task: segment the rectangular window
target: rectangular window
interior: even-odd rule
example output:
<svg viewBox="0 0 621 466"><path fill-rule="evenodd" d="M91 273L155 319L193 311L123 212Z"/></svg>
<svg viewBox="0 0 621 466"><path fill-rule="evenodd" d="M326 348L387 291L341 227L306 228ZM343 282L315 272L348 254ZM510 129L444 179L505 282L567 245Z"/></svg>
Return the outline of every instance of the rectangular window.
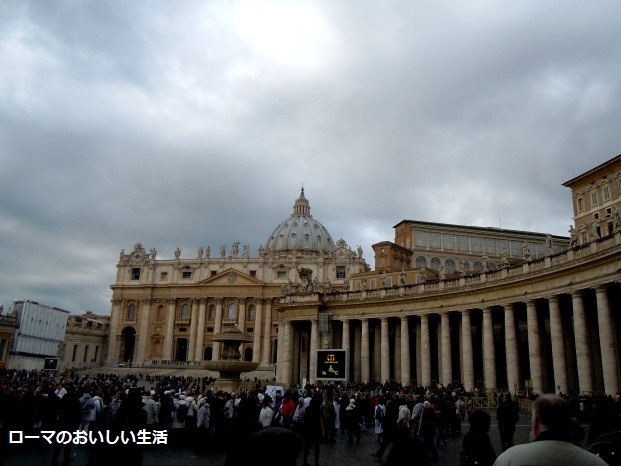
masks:
<svg viewBox="0 0 621 466"><path fill-rule="evenodd" d="M481 253L483 250L483 243L482 238L478 237L471 237L470 240L471 252L474 253Z"/></svg>
<svg viewBox="0 0 621 466"><path fill-rule="evenodd" d="M88 345L85 345L83 358L83 362L87 362L89 347Z"/></svg>
<svg viewBox="0 0 621 466"><path fill-rule="evenodd" d="M346 267L344 266L337 266L336 269L336 278L338 279L342 279L346 278Z"/></svg>
<svg viewBox="0 0 621 466"><path fill-rule="evenodd" d="M254 332L254 328L253 327L249 327L246 329L246 333L252 333Z"/></svg>
<svg viewBox="0 0 621 466"><path fill-rule="evenodd" d="M508 254L509 254L509 241L507 240L497 240L496 243L497 253L500 254L504 251Z"/></svg>
<svg viewBox="0 0 621 466"><path fill-rule="evenodd" d="M385 264L385 257L380 257L378 261L378 265L380 266L384 266Z"/></svg>
<svg viewBox="0 0 621 466"><path fill-rule="evenodd" d="M216 275L217 275L217 271L211 271L210 276L211 274L211 278L212 277Z"/></svg>
<svg viewBox="0 0 621 466"><path fill-rule="evenodd" d="M604 201L609 201L611 198L611 194L610 187L609 185L605 185L603 188L603 197Z"/></svg>
<svg viewBox="0 0 621 466"><path fill-rule="evenodd" d="M253 270L251 271L250 272L250 277L255 278L256 278L257 274L257 272Z"/></svg>
<svg viewBox="0 0 621 466"><path fill-rule="evenodd" d="M490 254L495 254L496 252L496 243L495 239L489 238L485 238L484 241L485 253Z"/></svg>
<svg viewBox="0 0 621 466"><path fill-rule="evenodd" d="M78 346L76 343L73 348L72 358L72 362L74 362L76 361Z"/></svg>
<svg viewBox="0 0 621 466"><path fill-rule="evenodd" d="M522 242L518 241L511 241L510 244L511 249L510 251L510 255L514 257L522 257L523 253L523 251Z"/></svg>
<svg viewBox="0 0 621 466"><path fill-rule="evenodd" d="M469 250L469 237L464 235L461 235L457 236L457 248L459 251L468 252Z"/></svg>
<svg viewBox="0 0 621 466"><path fill-rule="evenodd" d="M182 274L182 279L191 279L192 277L192 272L190 271L183 271Z"/></svg>
<svg viewBox="0 0 621 466"><path fill-rule="evenodd" d="M577 198L577 208L578 212L582 212L584 209L584 202L583 198L579 197L581 198Z"/></svg>
<svg viewBox="0 0 621 466"><path fill-rule="evenodd" d="M140 278L140 273L141 269L139 268L132 268L131 271L131 280L139 280Z"/></svg>
<svg viewBox="0 0 621 466"><path fill-rule="evenodd" d="M443 250L454 251L455 249L455 235L449 234L443 234L442 237L442 248Z"/></svg>
<svg viewBox="0 0 621 466"><path fill-rule="evenodd" d="M597 206L598 204L598 195L597 191L592 191L591 194L591 206Z"/></svg>
<svg viewBox="0 0 621 466"><path fill-rule="evenodd" d="M370 281L370 285L369 289L374 290L372 289L376 289L376 281L375 279L371 279Z"/></svg>
<svg viewBox="0 0 621 466"><path fill-rule="evenodd" d="M440 249L441 245L441 235L438 233L430 233L429 232L428 237L429 248Z"/></svg>
<svg viewBox="0 0 621 466"><path fill-rule="evenodd" d="M277 271L276 274L276 278L279 279L283 279L287 278L287 272L285 271Z"/></svg>
<svg viewBox="0 0 621 466"><path fill-rule="evenodd" d="M0 361L2 361L4 360L4 356L7 340L3 339L2 339L0 341Z"/></svg>
<svg viewBox="0 0 621 466"><path fill-rule="evenodd" d="M95 348L95 351L93 361L96 362L98 358L99 348L98 344Z"/></svg>
<svg viewBox="0 0 621 466"><path fill-rule="evenodd" d="M422 231L416 231L416 229L413 233L414 235L414 243L416 247L423 248L427 248L427 233Z"/></svg>
<svg viewBox="0 0 621 466"><path fill-rule="evenodd" d="M168 276L168 272L161 272L160 275L160 280L164 281L167 280Z"/></svg>

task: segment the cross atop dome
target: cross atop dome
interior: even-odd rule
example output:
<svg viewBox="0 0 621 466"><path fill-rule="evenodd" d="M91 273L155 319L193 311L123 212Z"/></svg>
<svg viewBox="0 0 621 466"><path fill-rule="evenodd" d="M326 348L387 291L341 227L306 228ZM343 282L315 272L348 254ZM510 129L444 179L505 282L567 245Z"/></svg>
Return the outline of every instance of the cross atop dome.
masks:
<svg viewBox="0 0 621 466"><path fill-rule="evenodd" d="M299 197L295 202L293 209L293 216L303 215L313 218L310 214L310 208L308 200L304 197L304 188L302 185L301 189L301 193Z"/></svg>

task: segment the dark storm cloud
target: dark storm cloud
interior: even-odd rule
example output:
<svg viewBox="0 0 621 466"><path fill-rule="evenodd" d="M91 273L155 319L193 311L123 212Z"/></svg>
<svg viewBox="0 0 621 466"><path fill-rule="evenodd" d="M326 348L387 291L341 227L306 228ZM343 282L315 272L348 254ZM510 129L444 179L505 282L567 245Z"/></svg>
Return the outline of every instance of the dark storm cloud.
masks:
<svg viewBox="0 0 621 466"><path fill-rule="evenodd" d="M335 240L343 237L353 249L360 243L368 260L372 259L371 243L393 239L392 226L404 218L565 234L572 220L571 195L561 184L619 153L619 84L621 37L616 23L621 7L613 1L498 4L491 2L295 2L275 1L199 2L5 2L0 8L0 278L0 301L6 305L15 298L30 298L77 312L109 313L110 285L114 280L118 252L140 242L147 248L156 247L160 258L170 258L178 245L184 257L195 257L198 247L249 243L253 256L277 224L288 217L303 183L313 216L326 226Z"/></svg>

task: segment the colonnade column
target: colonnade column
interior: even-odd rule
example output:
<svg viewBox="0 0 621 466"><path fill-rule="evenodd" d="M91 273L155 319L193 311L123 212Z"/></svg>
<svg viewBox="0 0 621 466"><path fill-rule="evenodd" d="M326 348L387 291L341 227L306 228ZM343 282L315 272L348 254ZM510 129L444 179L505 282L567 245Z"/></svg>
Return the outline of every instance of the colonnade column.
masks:
<svg viewBox="0 0 621 466"><path fill-rule="evenodd" d="M222 319L223 307L223 302L221 298L216 299L216 311L214 327L214 334L217 334L221 332ZM214 344L212 354L212 360L220 360L221 343L215 341Z"/></svg>
<svg viewBox="0 0 621 466"><path fill-rule="evenodd" d="M265 314L263 334L263 345L261 359L262 364L270 364L271 344L272 316L272 300L268 298L265 302Z"/></svg>
<svg viewBox="0 0 621 466"><path fill-rule="evenodd" d="M194 357L194 361L202 361L204 354L204 336L205 330L206 310L206 306L207 298L200 298L199 313L198 320L198 324L196 334L196 344Z"/></svg>
<svg viewBox="0 0 621 466"><path fill-rule="evenodd" d="M410 359L410 350L409 331L408 318L404 316L405 317L401 317L401 339L400 343L401 363L401 384L404 386L411 386Z"/></svg>
<svg viewBox="0 0 621 466"><path fill-rule="evenodd" d="M509 305L504 308L505 345L505 347L507 370L507 381L509 390L517 391L519 384L518 348L517 346L516 329L514 317L514 309L513 305Z"/></svg>
<svg viewBox="0 0 621 466"><path fill-rule="evenodd" d="M253 329L254 331L253 350L253 354L252 361L257 363L261 362L261 335L262 313L262 309L263 299L257 299L255 309L255 321Z"/></svg>
<svg viewBox="0 0 621 466"><path fill-rule="evenodd" d="M381 350L381 383L383 383L390 379L390 359L389 339L388 318L384 317L380 319L381 325L381 344L380 342Z"/></svg>
<svg viewBox="0 0 621 466"><path fill-rule="evenodd" d="M317 351L319 338L318 323L317 318L311 320L310 348L309 361L309 373L308 375L309 383L314 384L316 380Z"/></svg>
<svg viewBox="0 0 621 466"><path fill-rule="evenodd" d="M462 348L463 370L463 379L462 381L466 390L472 390L474 387L474 378L473 355L470 313L468 309L461 312L462 318Z"/></svg>
<svg viewBox="0 0 621 466"><path fill-rule="evenodd" d="M442 358L442 383L446 385L452 382L452 368L451 345L450 336L449 313L445 312L441 314L441 336Z"/></svg>
<svg viewBox="0 0 621 466"><path fill-rule="evenodd" d="M117 336L119 332L119 323L121 319L123 310L122 309L122 299L112 299L113 306L109 330L108 349L108 363L116 367L118 360L118 349Z"/></svg>
<svg viewBox="0 0 621 466"><path fill-rule="evenodd" d="M601 356L605 393L609 395L615 394L619 391L618 376L618 362L616 356L616 349L614 343L614 325L611 318L610 305L607 295L605 286L601 285L595 288L597 305L597 311L601 352Z"/></svg>
<svg viewBox="0 0 621 466"><path fill-rule="evenodd" d="M190 330L189 345L187 354L186 359L188 361L192 361L194 357L196 345L196 332L198 321L198 300L193 298L192 302L191 315Z"/></svg>
<svg viewBox="0 0 621 466"><path fill-rule="evenodd" d="M152 301L149 297L141 300L141 310L140 308L141 319L139 332L139 337L135 359L139 364L144 362L147 354L148 343L150 339L149 329L150 317L150 305Z"/></svg>
<svg viewBox="0 0 621 466"><path fill-rule="evenodd" d="M361 322L362 326L361 331L361 382L368 382L370 379L370 357L369 350L370 352L369 341L369 318L364 318Z"/></svg>
<svg viewBox="0 0 621 466"><path fill-rule="evenodd" d="M543 387L541 356L541 347L535 300L531 300L526 303L527 309L527 319L528 341L531 381L532 379L532 390L536 393L542 393Z"/></svg>
<svg viewBox="0 0 621 466"><path fill-rule="evenodd" d="M352 370L350 362L352 361L352 357L350 345L350 324L349 319L342 319L342 349L347 350L347 364L346 362L347 370L346 377L348 381L351 381L350 376Z"/></svg>
<svg viewBox="0 0 621 466"><path fill-rule="evenodd" d="M430 347L429 324L427 315L421 315L421 364L422 378L421 385L425 387L431 385L431 360Z"/></svg>
<svg viewBox="0 0 621 466"><path fill-rule="evenodd" d="M165 360L172 360L173 340L175 320L175 299L168 299L168 308L167 323L165 339L164 338L163 358Z"/></svg>
<svg viewBox="0 0 621 466"><path fill-rule="evenodd" d="M581 293L577 291L572 293L572 305L573 311L574 331L579 388L580 392L593 393L593 369L590 356L590 341L583 301Z"/></svg>
<svg viewBox="0 0 621 466"><path fill-rule="evenodd" d="M485 384L485 388L497 388L495 353L493 330L492 313L492 309L489 307L483 309L483 364Z"/></svg>
<svg viewBox="0 0 621 466"><path fill-rule="evenodd" d="M550 319L550 327L553 367L555 385L558 390L565 393L567 392L567 373L565 347L558 297L553 296L548 298Z"/></svg>

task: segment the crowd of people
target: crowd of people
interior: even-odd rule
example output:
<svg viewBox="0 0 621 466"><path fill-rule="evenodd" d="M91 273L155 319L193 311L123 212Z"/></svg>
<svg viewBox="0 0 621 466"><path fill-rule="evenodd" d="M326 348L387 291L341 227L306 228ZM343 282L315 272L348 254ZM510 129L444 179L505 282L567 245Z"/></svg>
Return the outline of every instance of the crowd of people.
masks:
<svg viewBox="0 0 621 466"><path fill-rule="evenodd" d="M173 448L195 448L207 454L211 451L226 451L227 464L283 464L295 464L297 456L302 455L304 465L319 463L321 444L343 442L353 445L360 443L362 432L368 430L376 435L378 447L373 456L390 464L401 464L404 457L415 455L417 465L438 461L449 437L462 435L462 425L469 421L469 430L463 437L462 464L490 465L498 460L489 437L491 418L487 411L472 409L472 394L457 386L407 388L397 384L370 383L358 385L308 385L304 387L270 387L256 379L252 386L237 393L214 390L214 379L206 377L187 377L145 374L120 375L109 373L82 375L75 373L52 374L44 371L0 371L0 422L5 446L8 431L23 431L26 435L43 431L65 431L165 432L168 445ZM618 397L566 397L562 398L570 417L590 421L589 444L603 434L620 430L621 402ZM140 465L143 447L134 444L110 445L103 442L89 446L89 465L95 466L105 460L107 464L116 457ZM502 451L510 449L519 415L517 402L507 393L499 397L497 415ZM74 445L53 444L50 449L52 464L68 464L72 458ZM245 442L254 448L235 447ZM277 442L279 448L268 448L272 442Z"/></svg>

